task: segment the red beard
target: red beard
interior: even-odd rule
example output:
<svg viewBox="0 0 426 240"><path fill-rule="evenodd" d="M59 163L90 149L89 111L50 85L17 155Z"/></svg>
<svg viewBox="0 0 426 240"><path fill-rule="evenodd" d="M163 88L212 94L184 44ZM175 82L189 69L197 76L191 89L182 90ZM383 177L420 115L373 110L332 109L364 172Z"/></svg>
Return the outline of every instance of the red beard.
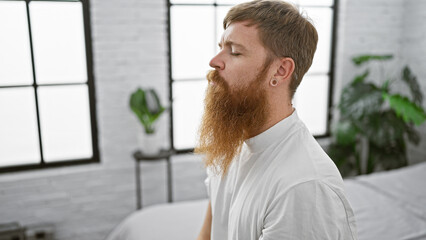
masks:
<svg viewBox="0 0 426 240"><path fill-rule="evenodd" d="M264 125L268 117L269 111L267 104L266 90L262 83L265 81L269 63L265 63L264 67L259 73L255 80L251 82L245 87L231 90L229 86L216 70L212 70L207 74L207 78L210 83L206 92L204 113L199 130L199 140L198 145L195 149L195 153L201 154L205 154L204 162L206 167L213 166L212 170L224 176L226 173L234 157L240 153L243 142L251 137L253 133L257 133Z"/></svg>

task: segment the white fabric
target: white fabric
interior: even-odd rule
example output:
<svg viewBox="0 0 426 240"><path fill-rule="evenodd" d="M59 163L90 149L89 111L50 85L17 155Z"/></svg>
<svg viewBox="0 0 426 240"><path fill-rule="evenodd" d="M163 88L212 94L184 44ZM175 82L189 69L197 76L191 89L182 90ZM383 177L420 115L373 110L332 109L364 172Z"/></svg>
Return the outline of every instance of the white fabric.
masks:
<svg viewBox="0 0 426 240"><path fill-rule="evenodd" d="M208 206L208 202L206 199L162 204L147 207L135 212L128 216L119 224L115 227L105 240L185 240L196 239L202 226L206 210Z"/></svg>
<svg viewBox="0 0 426 240"><path fill-rule="evenodd" d="M358 240L426 240L426 189L423 185L426 181L426 162L419 164L391 171L376 173L357 177L353 179L345 179L345 193L353 208L357 222ZM112 231L107 240L181 240L196 239L200 231L208 204L208 199L194 201L178 202L170 204L161 204L147 207L128 216Z"/></svg>
<svg viewBox="0 0 426 240"><path fill-rule="evenodd" d="M231 164L228 173L222 178L209 169L207 170L208 176L205 182L211 203L213 216L212 221L211 240L274 240L281 239L292 240L339 239L352 240L357 239L355 220L352 209L345 197L343 187L343 181L334 163L324 152L294 111L292 115L281 121L266 131L246 141L243 146L241 153Z"/></svg>
<svg viewBox="0 0 426 240"><path fill-rule="evenodd" d="M345 187L347 191L347 197L353 208L356 217L359 237L359 240L426 240L426 234L426 162L403 168L390 171L380 172L368 175L359 176L354 179L345 179Z"/></svg>

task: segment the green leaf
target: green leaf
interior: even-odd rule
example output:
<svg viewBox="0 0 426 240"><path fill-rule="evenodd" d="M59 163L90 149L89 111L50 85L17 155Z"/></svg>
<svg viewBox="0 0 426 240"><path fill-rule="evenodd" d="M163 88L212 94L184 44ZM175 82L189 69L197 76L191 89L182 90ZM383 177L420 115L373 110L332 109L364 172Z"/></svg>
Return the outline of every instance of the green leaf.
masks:
<svg viewBox="0 0 426 240"><path fill-rule="evenodd" d="M379 60L379 61L392 59L394 57L391 55L362 55L352 58L353 63L358 66L369 61L374 60Z"/></svg>
<svg viewBox="0 0 426 240"><path fill-rule="evenodd" d="M363 74L359 75L356 76L352 82L352 85L354 85L360 82L364 82L365 78L369 75L369 70L366 70Z"/></svg>
<svg viewBox="0 0 426 240"><path fill-rule="evenodd" d="M331 143L327 150L327 152L332 160L334 161L340 172L343 177L350 175L356 170L357 175L358 174L360 173L359 164L359 157L357 153L354 149L355 149L355 143L354 145L350 145L344 146L337 143Z"/></svg>
<svg viewBox="0 0 426 240"><path fill-rule="evenodd" d="M402 72L402 77L403 81L407 84L410 89L413 98L413 102L417 105L421 105L423 100L423 96L419 85L417 79L414 75L412 75L411 71L408 66L405 66Z"/></svg>
<svg viewBox="0 0 426 240"><path fill-rule="evenodd" d="M336 142L341 145L347 146L349 145L353 145L356 141L356 137L358 132L356 128L348 121L342 121L338 123L337 124L334 133L336 137Z"/></svg>
<svg viewBox="0 0 426 240"><path fill-rule="evenodd" d="M350 86L345 87L342 93L339 106L343 118L352 119L360 119L369 114L375 112L380 111L383 101L381 90L373 84L369 83L357 82L359 83L348 85Z"/></svg>
<svg viewBox="0 0 426 240"><path fill-rule="evenodd" d="M426 114L424 110L425 109L423 109L412 102L406 97L404 97L398 94L392 95L386 94L388 93L383 93L383 97L385 100L389 102L391 108L394 109L398 116L402 117L405 122L407 123L411 123L411 122L417 125L419 125L423 123L426 119Z"/></svg>
<svg viewBox="0 0 426 240"><path fill-rule="evenodd" d="M406 131L408 140L412 143L416 145L418 145L420 143L421 137L420 139L420 134L416 130L412 124L407 124L407 126Z"/></svg>
<svg viewBox="0 0 426 240"><path fill-rule="evenodd" d="M407 125L404 120L397 116L394 110L388 108L388 110L381 112L374 113L367 116L363 122L363 124L360 128L363 135L367 137L369 141L380 147L384 147L392 145L396 141L398 141L404 138L404 134L407 130Z"/></svg>
<svg viewBox="0 0 426 240"><path fill-rule="evenodd" d="M369 161L368 165L370 165L369 172L371 173L374 168L380 167L385 170L388 170L402 167L407 165L406 148L405 142L403 139L399 139L392 144L387 146L381 147L375 145L370 143L369 148Z"/></svg>
<svg viewBox="0 0 426 240"><path fill-rule="evenodd" d="M390 80L386 80L383 84L381 88L382 92L386 92L387 93L389 92Z"/></svg>
<svg viewBox="0 0 426 240"><path fill-rule="evenodd" d="M158 118L166 109L162 106L156 93L153 89L144 90L139 87L136 91L131 94L130 98L130 102L129 104L131 109L135 114L144 127L146 133L150 134L154 132L154 128L153 124Z"/></svg>
<svg viewBox="0 0 426 240"><path fill-rule="evenodd" d="M146 98L147 107L150 113L154 115L161 111L161 104L157 94L156 93L153 89L148 89L145 94Z"/></svg>

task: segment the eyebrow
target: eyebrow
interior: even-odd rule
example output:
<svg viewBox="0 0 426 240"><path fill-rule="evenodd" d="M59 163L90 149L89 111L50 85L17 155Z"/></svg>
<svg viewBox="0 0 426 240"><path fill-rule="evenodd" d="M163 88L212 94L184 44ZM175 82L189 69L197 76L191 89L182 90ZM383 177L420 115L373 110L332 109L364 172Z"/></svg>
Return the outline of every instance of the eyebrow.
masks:
<svg viewBox="0 0 426 240"><path fill-rule="evenodd" d="M226 41L225 40L224 45L232 46L232 45L240 48L245 51L246 50L247 50L245 46L241 44L233 42L234 41ZM220 42L219 41L218 45L221 49L222 47L222 43Z"/></svg>

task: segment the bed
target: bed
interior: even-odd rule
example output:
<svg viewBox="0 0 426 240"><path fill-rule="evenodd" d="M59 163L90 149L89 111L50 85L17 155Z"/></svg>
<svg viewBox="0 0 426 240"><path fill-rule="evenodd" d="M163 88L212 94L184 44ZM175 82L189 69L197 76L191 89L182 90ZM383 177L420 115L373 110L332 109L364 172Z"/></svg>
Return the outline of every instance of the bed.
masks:
<svg viewBox="0 0 426 240"><path fill-rule="evenodd" d="M345 179L346 194L353 208L357 221L359 240L417 240L426 239L426 162L395 170L356 177L351 179ZM207 198L193 201L177 202L152 206L135 212L129 216L110 233L106 240L166 240L170 239L181 240L196 239L204 219L204 215L208 204Z"/></svg>

